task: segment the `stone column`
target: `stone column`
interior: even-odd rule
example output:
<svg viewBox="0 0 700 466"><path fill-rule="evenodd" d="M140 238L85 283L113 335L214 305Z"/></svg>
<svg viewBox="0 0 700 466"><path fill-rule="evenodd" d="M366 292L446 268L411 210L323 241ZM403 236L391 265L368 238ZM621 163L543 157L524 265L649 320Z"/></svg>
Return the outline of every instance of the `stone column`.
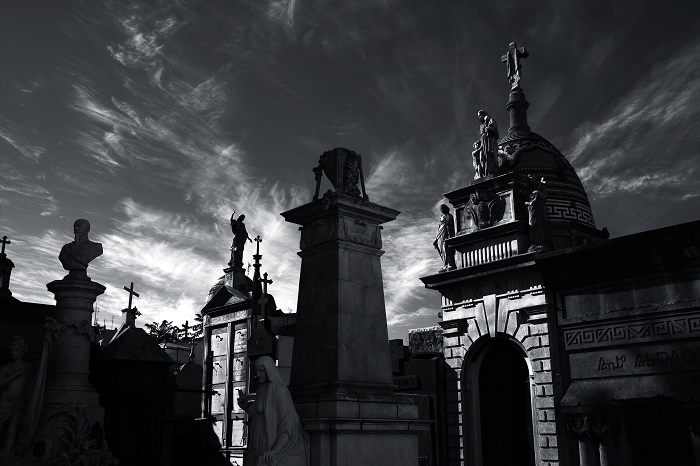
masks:
<svg viewBox="0 0 700 466"><path fill-rule="evenodd" d="M56 307L51 317L47 320L47 330L52 336L52 344L48 363L43 406L43 414L47 420L41 427L36 437L46 439L50 449L49 456L53 458L64 451L64 444L58 437L68 435L66 429L59 429L59 425L69 426L73 430L83 428L87 432L76 432L75 435L87 435L92 438L94 424L98 422L102 426L104 422L104 410L99 404L99 392L88 382L91 340L94 335L92 324L93 305L97 297L105 291L105 286L91 280L84 273L80 274L72 272L63 279L51 282L46 287L55 295ZM102 445L95 451L91 450L91 454L99 456L106 451L106 445Z"/></svg>
<svg viewBox="0 0 700 466"><path fill-rule="evenodd" d="M400 212L348 195L336 193L281 214L288 221L301 225L301 268L290 387L298 413L311 439L311 466L339 466L365 464L380 464L384 466L418 465L418 432L429 427L417 421L418 409L410 398L394 395L381 270L381 224L395 219Z"/></svg>

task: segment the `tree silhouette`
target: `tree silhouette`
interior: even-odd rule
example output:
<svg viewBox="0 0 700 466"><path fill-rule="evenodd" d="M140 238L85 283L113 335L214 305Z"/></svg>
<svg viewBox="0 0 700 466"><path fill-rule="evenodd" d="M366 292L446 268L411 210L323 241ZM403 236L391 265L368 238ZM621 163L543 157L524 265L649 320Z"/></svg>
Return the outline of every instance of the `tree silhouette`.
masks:
<svg viewBox="0 0 700 466"><path fill-rule="evenodd" d="M160 324L154 322L145 324L145 326L148 330L150 336L156 340L158 344L174 342L178 340L178 327L174 325L172 321L163 320Z"/></svg>

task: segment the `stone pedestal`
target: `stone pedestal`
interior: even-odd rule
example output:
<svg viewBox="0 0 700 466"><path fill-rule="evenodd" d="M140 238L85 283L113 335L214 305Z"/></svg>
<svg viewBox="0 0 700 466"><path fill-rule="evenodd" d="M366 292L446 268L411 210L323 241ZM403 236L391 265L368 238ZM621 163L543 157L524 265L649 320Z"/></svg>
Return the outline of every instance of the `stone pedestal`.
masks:
<svg viewBox="0 0 700 466"><path fill-rule="evenodd" d="M69 457L83 453L95 461L103 456L106 464L110 464L106 459L109 454L101 439L95 438L90 451L81 451L80 438L92 440L96 433L95 424L100 423L100 431L104 422L104 410L99 404L99 392L88 382L91 340L93 336L92 319L93 306L97 296L106 291L104 286L89 279L85 273L72 272L63 279L51 282L46 287L55 295L56 307L47 324L47 330L51 335L52 343L49 355L42 412L42 418L46 420L40 427L35 438L35 443L39 442L44 450L44 459L54 459L64 451Z"/></svg>
<svg viewBox="0 0 700 466"><path fill-rule="evenodd" d="M395 219L399 212L349 195L335 193L325 198L296 208L282 214L287 221L301 225L301 269L290 388L299 415L311 439L311 466L335 466L363 464L381 464L387 466L418 465L418 433L429 427L418 421L418 409L410 398L394 395L393 390L380 258L383 253L381 249L381 224Z"/></svg>

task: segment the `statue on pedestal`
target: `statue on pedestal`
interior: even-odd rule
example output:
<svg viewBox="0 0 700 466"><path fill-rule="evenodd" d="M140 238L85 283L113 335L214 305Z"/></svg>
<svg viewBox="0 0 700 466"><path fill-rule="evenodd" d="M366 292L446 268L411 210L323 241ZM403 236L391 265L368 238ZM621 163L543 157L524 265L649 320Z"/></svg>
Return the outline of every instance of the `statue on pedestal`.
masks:
<svg viewBox="0 0 700 466"><path fill-rule="evenodd" d="M248 464L256 466L309 466L309 438L303 427L294 407L294 403L287 387L282 380L272 358L268 356L261 356L254 363L256 375L259 382L255 400L252 404L248 405L244 394L239 391L237 403L250 417L250 424L248 448Z"/></svg>
<svg viewBox="0 0 700 466"><path fill-rule="evenodd" d="M475 171L474 179L476 180L491 175L498 175L497 150L497 143L499 136L497 125L494 119L484 110L478 110L478 116L480 127L480 140L474 143L472 152L473 164Z"/></svg>
<svg viewBox="0 0 700 466"><path fill-rule="evenodd" d="M252 243L252 240L249 236L246 227L244 223L245 215L240 215L238 219L234 219L235 211L234 211L231 216L230 220L232 232L234 236L231 248L231 259L228 264L229 266L233 267L237 266L242 267L243 261L243 253L247 239Z"/></svg>
<svg viewBox="0 0 700 466"><path fill-rule="evenodd" d="M75 237L74 241L63 246L59 255L59 259L64 269L69 271L69 275L83 275L87 278L86 271L89 263L103 253L102 244L90 241L87 234L90 230L90 223L84 219L79 219L74 222L74 231Z"/></svg>
<svg viewBox="0 0 700 466"><path fill-rule="evenodd" d="M433 245L438 251L444 263L443 271L452 270L456 268L454 254L455 256L455 249L446 244L446 240L455 236L455 229L454 218L448 206L443 203L440 207L441 214L440 221L435 239Z"/></svg>
<svg viewBox="0 0 700 466"><path fill-rule="evenodd" d="M552 250L552 243L549 232L547 208L546 207L547 193L544 178L541 178L539 183L530 195L530 201L525 203L528 209L528 218L529 226L530 246L527 252L542 252Z"/></svg>

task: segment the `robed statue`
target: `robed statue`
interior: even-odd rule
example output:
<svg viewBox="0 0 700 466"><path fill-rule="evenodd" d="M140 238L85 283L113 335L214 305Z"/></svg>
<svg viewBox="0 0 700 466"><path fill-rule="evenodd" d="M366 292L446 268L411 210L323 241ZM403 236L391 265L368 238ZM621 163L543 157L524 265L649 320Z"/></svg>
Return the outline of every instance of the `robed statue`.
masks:
<svg viewBox="0 0 700 466"><path fill-rule="evenodd" d="M250 422L248 448L246 466L308 466L310 459L308 434L306 433L295 409L293 400L287 387L280 375L273 359L268 356L260 356L254 363L255 373L259 383L254 402L249 405L244 394L239 391L237 403L249 416Z"/></svg>
<svg viewBox="0 0 700 466"><path fill-rule="evenodd" d="M547 208L546 209L547 192L544 178L541 178L538 184L534 187L534 181L530 181L534 188L531 192L529 201L525 203L528 209L529 234L530 240L530 246L527 252L540 252L549 251L553 248L549 230Z"/></svg>
<svg viewBox="0 0 700 466"><path fill-rule="evenodd" d="M245 215L241 215L236 219L234 219L235 211L231 214L230 222L233 235L233 240L231 248L231 259L228 264L233 267L243 267L243 253L247 239L252 243L252 240L249 236L246 227L244 223Z"/></svg>
<svg viewBox="0 0 700 466"><path fill-rule="evenodd" d="M441 216L435 240L434 239L433 245L438 251L443 262L443 271L452 270L456 268L455 261L455 249L446 244L446 240L455 236L455 229L454 218L448 206L443 203L440 207Z"/></svg>
<svg viewBox="0 0 700 466"><path fill-rule="evenodd" d="M478 141L473 144L474 150L472 153L475 173L474 178L476 180L491 175L498 175L497 152L497 144L499 137L497 125L495 121L484 109L478 111L480 137Z"/></svg>
<svg viewBox="0 0 700 466"><path fill-rule="evenodd" d="M81 275L86 276L86 270L89 263L97 257L103 254L102 244L90 241L87 236L90 230L90 223L84 219L79 219L74 222L74 241L63 246L59 255L59 259L64 269L69 271L69 275Z"/></svg>

